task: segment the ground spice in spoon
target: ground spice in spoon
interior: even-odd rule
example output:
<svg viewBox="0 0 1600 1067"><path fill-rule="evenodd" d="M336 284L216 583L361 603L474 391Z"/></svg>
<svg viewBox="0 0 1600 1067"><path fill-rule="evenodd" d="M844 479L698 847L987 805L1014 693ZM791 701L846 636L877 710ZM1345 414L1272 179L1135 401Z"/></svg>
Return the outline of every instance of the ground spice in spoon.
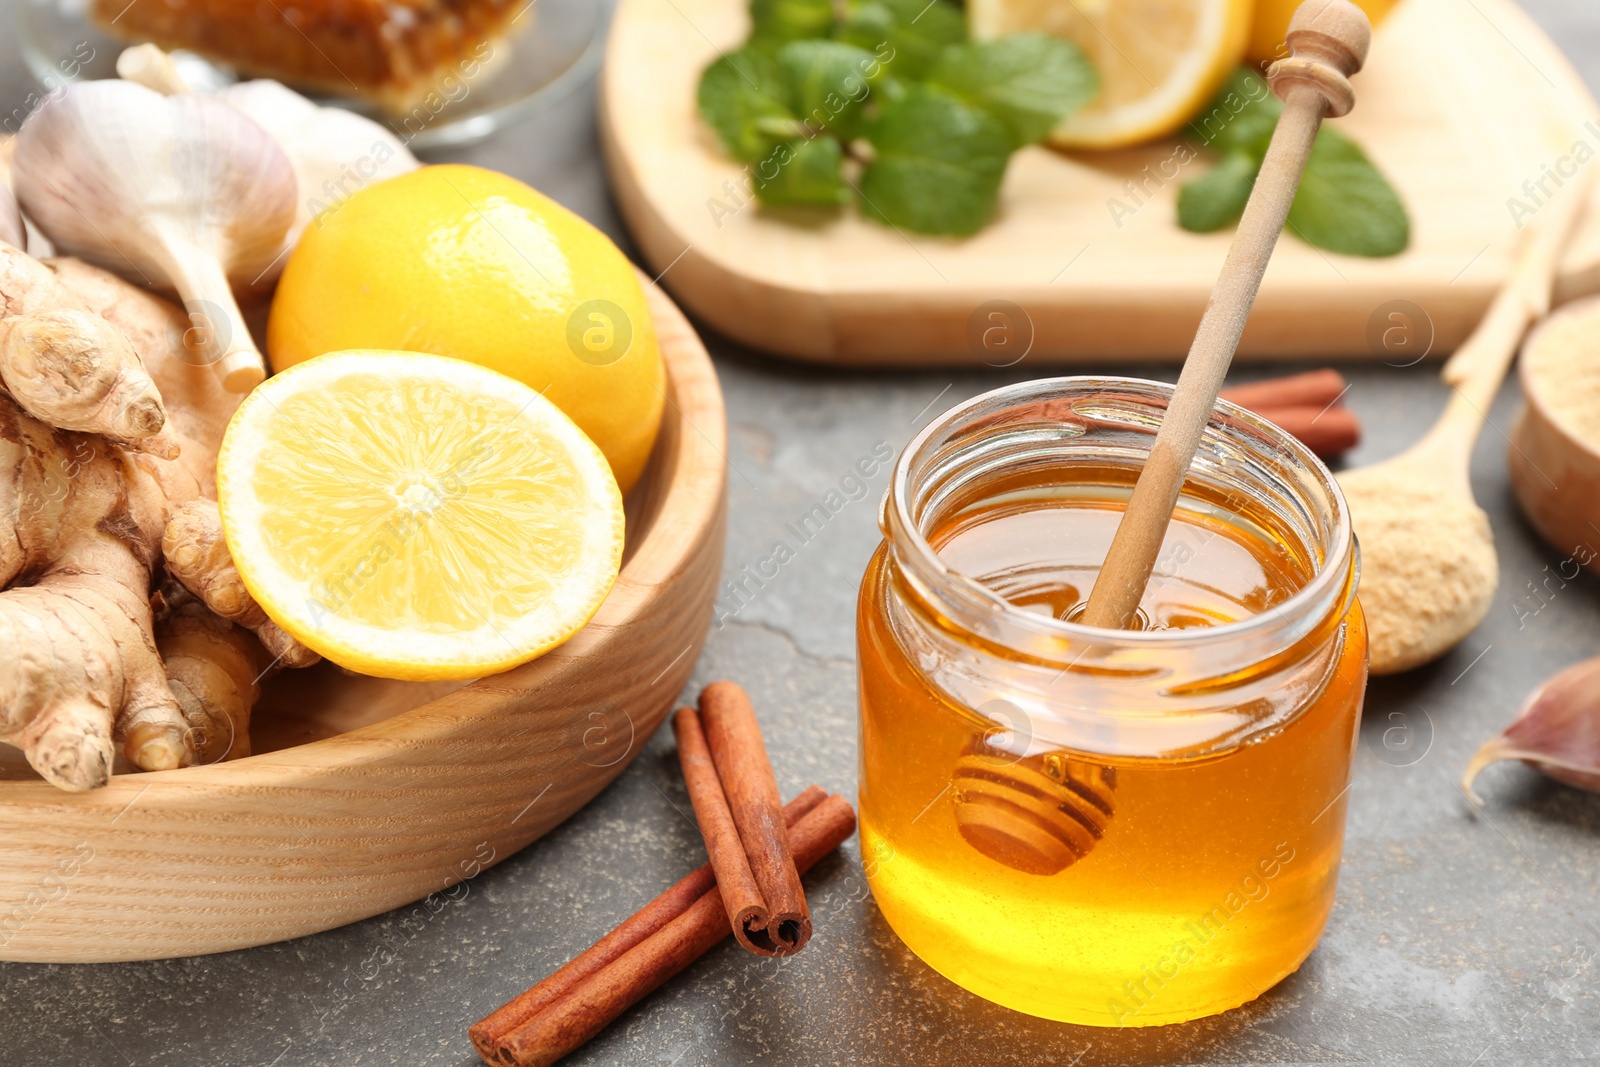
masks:
<svg viewBox="0 0 1600 1067"><path fill-rule="evenodd" d="M1387 464L1346 473L1339 478L1359 539L1362 561L1359 597L1369 624L1369 650L1375 673L1394 673L1427 662L1455 643L1487 615L1498 581L1498 562L1486 513L1450 481L1423 467Z"/></svg>

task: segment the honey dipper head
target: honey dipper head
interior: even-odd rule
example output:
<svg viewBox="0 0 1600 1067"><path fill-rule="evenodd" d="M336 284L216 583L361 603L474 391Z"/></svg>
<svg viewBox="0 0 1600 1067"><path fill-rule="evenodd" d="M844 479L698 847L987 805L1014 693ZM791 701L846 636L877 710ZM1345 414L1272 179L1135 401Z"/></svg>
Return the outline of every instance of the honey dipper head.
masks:
<svg viewBox="0 0 1600 1067"><path fill-rule="evenodd" d="M1286 100L1293 89L1299 86L1310 86L1326 100L1327 114L1335 117L1345 115L1354 107L1354 92L1347 78L1363 67L1371 41L1371 26L1366 14L1349 0L1304 0L1292 18L1285 40L1292 55L1272 65L1267 77L1275 93Z"/></svg>
<svg viewBox="0 0 1600 1067"><path fill-rule="evenodd" d="M952 778L956 822L964 841L989 858L1025 873L1053 876L1087 855L1103 836L1113 813L1114 769L1053 752L1022 759L978 745L958 760Z"/></svg>

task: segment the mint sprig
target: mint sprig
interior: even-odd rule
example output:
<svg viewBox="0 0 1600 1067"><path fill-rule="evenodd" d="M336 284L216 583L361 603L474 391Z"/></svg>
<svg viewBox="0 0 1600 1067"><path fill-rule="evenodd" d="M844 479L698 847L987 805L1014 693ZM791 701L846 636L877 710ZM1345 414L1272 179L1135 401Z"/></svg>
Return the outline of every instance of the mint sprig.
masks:
<svg viewBox="0 0 1600 1067"><path fill-rule="evenodd" d="M767 205L840 204L854 187L865 215L915 233L971 235L991 218L1009 157L1019 148L1041 140L1062 118L1094 97L1099 79L1081 50L1065 41L1042 34L1020 34L984 42L968 42L961 8L945 0L752 0L752 34L746 45L714 62L703 72L698 91L699 111L729 154L747 165L755 195Z"/></svg>
<svg viewBox="0 0 1600 1067"><path fill-rule="evenodd" d="M1320 129L1288 218L1288 229L1316 248L1349 255L1381 257L1398 254L1409 245L1410 221L1398 194L1355 142L1332 128ZM1193 136L1222 154L1215 168L1181 187L1178 199L1179 226L1194 232L1212 232L1238 220L1258 174L1283 106L1256 72L1242 68L1231 77L1212 104L1189 125Z"/></svg>

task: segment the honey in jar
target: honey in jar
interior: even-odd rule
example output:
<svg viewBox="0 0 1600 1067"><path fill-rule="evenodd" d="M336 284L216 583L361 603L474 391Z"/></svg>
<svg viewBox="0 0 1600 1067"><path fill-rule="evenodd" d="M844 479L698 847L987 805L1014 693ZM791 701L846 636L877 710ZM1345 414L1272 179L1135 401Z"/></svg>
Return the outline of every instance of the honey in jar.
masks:
<svg viewBox="0 0 1600 1067"><path fill-rule="evenodd" d="M1076 625L1160 419L1171 387L1123 379L1061 378L1007 387L954 408L925 429L899 459L883 513L886 540L869 565L860 593L861 831L866 874L884 917L916 955L958 984L997 1003L1050 1019L1102 1026L1152 1025L1193 1019L1246 1003L1295 970L1317 943L1333 903L1343 836L1345 797L1366 677L1365 630L1355 598L1356 552L1343 502L1329 472L1299 444L1243 410L1221 404L1191 470L1133 629L1112 632Z"/></svg>

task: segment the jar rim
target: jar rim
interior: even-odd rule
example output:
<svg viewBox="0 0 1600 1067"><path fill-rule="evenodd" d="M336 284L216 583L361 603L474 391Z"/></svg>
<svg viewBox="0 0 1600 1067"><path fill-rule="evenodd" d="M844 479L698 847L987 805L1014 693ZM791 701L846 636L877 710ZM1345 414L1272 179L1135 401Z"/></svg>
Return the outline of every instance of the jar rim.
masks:
<svg viewBox="0 0 1600 1067"><path fill-rule="evenodd" d="M1259 415L1220 398L1206 426L1205 437L1212 440L1225 433L1290 457L1298 468L1312 475L1330 513L1329 530L1316 545L1321 551L1309 581L1266 611L1217 626L1177 630L1109 630L1026 610L1010 602L980 582L948 566L927 539L915 510L913 469L982 416L1080 391L1120 391L1136 399L1141 394L1164 409L1175 388L1169 383L1122 376L1065 376L1030 380L994 389L953 405L919 431L897 457L885 499L883 526L898 562L937 584L939 593L987 616L992 624L1021 635L1101 648L1148 651L1180 648L1197 652L1219 646L1270 640L1288 628L1307 632L1336 611L1342 616L1355 598L1358 551L1345 499L1330 469L1301 442Z"/></svg>

